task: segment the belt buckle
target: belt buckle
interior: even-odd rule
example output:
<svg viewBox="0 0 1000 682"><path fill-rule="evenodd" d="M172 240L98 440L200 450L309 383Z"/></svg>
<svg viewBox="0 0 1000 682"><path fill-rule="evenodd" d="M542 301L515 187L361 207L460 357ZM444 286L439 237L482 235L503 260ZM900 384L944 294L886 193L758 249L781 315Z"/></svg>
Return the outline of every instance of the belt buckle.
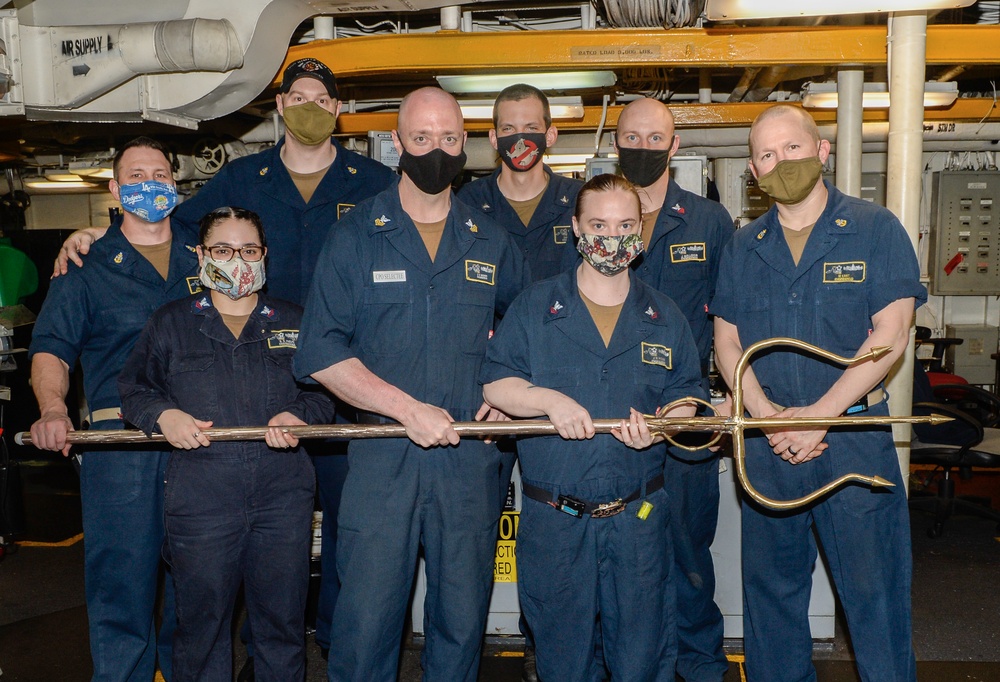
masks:
<svg viewBox="0 0 1000 682"><path fill-rule="evenodd" d="M606 518L616 515L624 510L626 506L621 497L616 500L599 505L591 514L591 518Z"/></svg>

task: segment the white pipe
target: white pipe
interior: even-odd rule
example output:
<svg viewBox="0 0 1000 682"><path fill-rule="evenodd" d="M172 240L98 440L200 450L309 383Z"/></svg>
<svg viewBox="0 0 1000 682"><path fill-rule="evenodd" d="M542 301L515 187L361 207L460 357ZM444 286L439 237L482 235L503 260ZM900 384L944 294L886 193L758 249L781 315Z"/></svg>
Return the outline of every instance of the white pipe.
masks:
<svg viewBox="0 0 1000 682"><path fill-rule="evenodd" d="M704 104L708 104L712 103L712 82L710 70L702 68L699 72L699 85L698 102Z"/></svg>
<svg viewBox="0 0 1000 682"><path fill-rule="evenodd" d="M335 38L334 31L334 21L332 16L318 16L313 18L314 33L313 40L332 40Z"/></svg>
<svg viewBox="0 0 1000 682"><path fill-rule="evenodd" d="M860 196L861 186L861 149L863 125L863 108L862 104L864 71L858 68L845 68L839 70L837 75L838 91L837 123L836 186L846 194L856 197Z"/></svg>
<svg viewBox="0 0 1000 682"><path fill-rule="evenodd" d="M899 219L906 230L915 251L918 245L923 141L923 95L926 67L926 37L927 15L919 11L892 14L889 20L889 90L892 103L889 114L887 173L887 206ZM893 414L908 415L912 412L912 385L914 354L913 330L911 329L908 347L889 382L890 410ZM904 486L908 488L911 428L908 424L893 429Z"/></svg>
<svg viewBox="0 0 1000 682"><path fill-rule="evenodd" d="M134 74L201 71L225 72L242 66L243 59L242 50L236 30L228 20L189 19L182 20L126 25L122 26L118 35L118 43L123 62Z"/></svg>
<svg viewBox="0 0 1000 682"><path fill-rule="evenodd" d="M450 30L457 31L461 28L461 6L445 6L440 8L440 27L442 31Z"/></svg>

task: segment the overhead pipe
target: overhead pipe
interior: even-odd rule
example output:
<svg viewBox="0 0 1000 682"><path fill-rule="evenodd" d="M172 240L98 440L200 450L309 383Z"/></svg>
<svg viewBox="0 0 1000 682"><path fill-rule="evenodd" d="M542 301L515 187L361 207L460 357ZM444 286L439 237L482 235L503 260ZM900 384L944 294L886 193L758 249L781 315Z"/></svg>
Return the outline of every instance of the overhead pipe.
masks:
<svg viewBox="0 0 1000 682"><path fill-rule="evenodd" d="M921 12L904 12L891 15L888 22L889 58L889 93L892 104L889 114L886 205L899 219L908 234L915 252L918 246L923 142L923 96L926 68L926 49L927 15ZM911 328L907 350L889 378L889 406L892 414L907 415L912 413L914 346L914 332ZM909 477L911 428L906 424L893 429L904 485Z"/></svg>
<svg viewBox="0 0 1000 682"><path fill-rule="evenodd" d="M461 6L445 6L440 8L440 29L443 31L459 31L461 28L461 18L462 20Z"/></svg>
<svg viewBox="0 0 1000 682"><path fill-rule="evenodd" d="M861 149L863 125L863 93L864 71L859 68L845 68L838 71L837 79L838 87L836 169L836 187L849 196L859 197L861 190Z"/></svg>
<svg viewBox="0 0 1000 682"><path fill-rule="evenodd" d="M331 40L335 39L334 21L332 16L318 16L313 18L314 36L314 40Z"/></svg>
<svg viewBox="0 0 1000 682"><path fill-rule="evenodd" d="M226 72L243 66L243 50L235 27L226 19L214 20L201 18L122 25L118 27L100 26L78 26L62 29L57 38L46 35L44 39L52 42L50 49L54 54L61 50L61 43L71 43L74 36L98 36L102 42L107 35L107 45L98 47L92 55L79 58L72 71L53 68L50 96L59 103L53 108L74 110L139 75L166 73L210 72Z"/></svg>

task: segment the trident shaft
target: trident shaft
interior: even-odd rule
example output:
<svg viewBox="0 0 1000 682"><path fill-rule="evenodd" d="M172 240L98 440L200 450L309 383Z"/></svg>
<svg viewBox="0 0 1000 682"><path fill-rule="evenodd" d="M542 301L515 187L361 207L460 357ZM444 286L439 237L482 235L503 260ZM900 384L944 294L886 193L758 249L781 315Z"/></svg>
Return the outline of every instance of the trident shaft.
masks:
<svg viewBox="0 0 1000 682"><path fill-rule="evenodd" d="M763 495L751 484L746 470L744 433L747 429L823 427L845 427L863 428L898 423L920 423L939 424L951 421L950 417L935 414L928 416L887 416L816 418L755 418L743 416L742 374L753 355L763 349L779 345L800 348L847 366L881 357L890 350L882 346L854 358L839 356L807 343L792 338L773 338L756 343L746 349L737 363L733 388L733 416L664 417L656 415L645 415L651 433L662 436L678 447L695 449L674 441L672 436L680 432L716 432L712 445L728 432L734 439L734 456L739 482L747 494L761 505L774 509L788 509L804 506L848 482L853 481L876 487L893 486L891 482L876 475L846 474L804 497L786 501L774 500ZM328 424L281 427L282 431L300 438L406 438L406 428L400 424ZM516 420L489 422L457 422L452 426L461 437L487 437L557 435L556 427L548 420ZM78 445L141 444L164 443L166 438L157 432L148 437L140 430L108 430L104 431L73 431L68 434L67 442ZM211 441L259 441L265 438L268 427L207 428L202 431ZM621 419L597 419L593 421L596 433L609 433L621 425ZM682 398L660 409L661 414L680 404L700 403L715 411L711 404L696 398ZM30 433L20 432L14 437L17 444L32 444Z"/></svg>

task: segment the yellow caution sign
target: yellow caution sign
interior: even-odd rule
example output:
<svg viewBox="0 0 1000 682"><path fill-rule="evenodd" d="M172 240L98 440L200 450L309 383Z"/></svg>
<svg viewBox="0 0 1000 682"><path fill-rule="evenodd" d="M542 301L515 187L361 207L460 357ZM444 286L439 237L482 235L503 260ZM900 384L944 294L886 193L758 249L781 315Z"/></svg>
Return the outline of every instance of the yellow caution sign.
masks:
<svg viewBox="0 0 1000 682"><path fill-rule="evenodd" d="M517 583L516 553L516 541L519 518L519 511L507 511L502 514L499 523L495 559L494 582L503 583Z"/></svg>

